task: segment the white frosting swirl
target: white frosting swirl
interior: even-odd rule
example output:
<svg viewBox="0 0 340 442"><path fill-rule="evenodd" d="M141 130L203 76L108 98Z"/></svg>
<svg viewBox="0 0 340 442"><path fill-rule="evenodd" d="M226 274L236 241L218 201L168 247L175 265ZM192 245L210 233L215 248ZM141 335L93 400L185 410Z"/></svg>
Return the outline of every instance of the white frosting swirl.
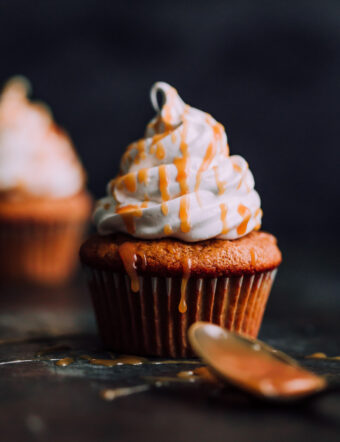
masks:
<svg viewBox="0 0 340 442"><path fill-rule="evenodd" d="M241 156L230 156L226 134L222 125L208 114L184 104L174 88L163 82L158 82L151 88L151 101L158 115L147 125L145 137L129 145L121 161L121 170L118 176L107 185L108 196L99 201L95 210L94 217L99 233L104 234L119 232L125 232L142 239L162 238L168 236L175 237L188 242L203 240L211 238L234 239L245 235L254 229L260 228L262 212L260 208L260 199L254 188L254 180L246 162ZM163 103L160 108L157 99L157 92L162 93Z"/></svg>
<svg viewBox="0 0 340 442"><path fill-rule="evenodd" d="M0 98L0 192L19 191L34 197L44 197L61 198L71 196L77 193L83 188L85 175L82 167L77 157L69 138L54 122L50 111L44 104L36 102L30 102L27 96L29 89L29 82L21 77L15 77L6 84Z"/></svg>

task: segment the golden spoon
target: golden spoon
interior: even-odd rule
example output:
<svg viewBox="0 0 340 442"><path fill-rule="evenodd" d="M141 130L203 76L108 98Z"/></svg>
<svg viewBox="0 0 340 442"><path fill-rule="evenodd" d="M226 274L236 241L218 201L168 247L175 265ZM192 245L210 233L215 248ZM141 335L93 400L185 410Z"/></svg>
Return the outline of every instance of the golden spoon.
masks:
<svg viewBox="0 0 340 442"><path fill-rule="evenodd" d="M244 337L236 333L228 331L216 325L205 322L196 322L189 328L188 335L191 346L195 352L213 371L217 376L247 392L266 399L279 400L299 399L325 390L329 386L323 377L314 374L300 366L294 359L258 340Z"/></svg>

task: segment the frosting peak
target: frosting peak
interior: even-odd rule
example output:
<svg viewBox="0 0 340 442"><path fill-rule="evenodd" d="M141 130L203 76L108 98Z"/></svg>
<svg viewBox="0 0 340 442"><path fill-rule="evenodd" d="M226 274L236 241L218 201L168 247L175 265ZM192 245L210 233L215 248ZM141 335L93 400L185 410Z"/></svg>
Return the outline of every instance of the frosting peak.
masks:
<svg viewBox="0 0 340 442"><path fill-rule="evenodd" d="M84 186L85 174L75 152L71 141L65 132L56 125L48 107L44 103L30 101L27 96L30 90L29 82L24 77L14 77L5 86L0 97L0 192L22 193L34 197L44 197L61 198L71 196L79 192Z"/></svg>
<svg viewBox="0 0 340 442"><path fill-rule="evenodd" d="M173 87L163 82L156 82L151 89L151 99L156 115L147 126L144 138L130 144L122 158L120 172L107 186L108 196L99 201L95 210L94 217L99 233L106 234L122 231L143 239L159 238L169 236L192 242L211 238L234 239L245 235L251 231L260 227L262 212L260 208L260 199L254 188L254 180L246 162L241 156L229 156L229 148L224 127L208 114L185 104ZM157 101L160 92L163 104Z"/></svg>

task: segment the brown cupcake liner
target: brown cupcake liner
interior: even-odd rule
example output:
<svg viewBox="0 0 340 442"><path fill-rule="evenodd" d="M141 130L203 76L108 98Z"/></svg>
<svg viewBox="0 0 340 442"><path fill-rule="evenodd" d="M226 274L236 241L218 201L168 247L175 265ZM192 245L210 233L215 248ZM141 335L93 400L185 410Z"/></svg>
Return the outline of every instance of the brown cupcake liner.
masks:
<svg viewBox="0 0 340 442"><path fill-rule="evenodd" d="M87 222L53 222L32 220L16 221L12 220L8 221L0 220L0 282L21 281L46 284L59 284L65 282L72 274L77 264L77 253L85 232Z"/></svg>
<svg viewBox="0 0 340 442"><path fill-rule="evenodd" d="M194 356L187 340L187 331L190 325L197 321L208 321L250 337L257 337L260 327L265 307L277 269L249 275L214 278L204 278L190 277L186 288L185 297L187 308L186 313L180 313L178 307L180 302L182 279L177 277L161 277L139 276L140 291L136 293L131 292L129 275L103 270L98 270L86 267L91 294L100 334L106 348L122 353L168 357L185 357Z"/></svg>

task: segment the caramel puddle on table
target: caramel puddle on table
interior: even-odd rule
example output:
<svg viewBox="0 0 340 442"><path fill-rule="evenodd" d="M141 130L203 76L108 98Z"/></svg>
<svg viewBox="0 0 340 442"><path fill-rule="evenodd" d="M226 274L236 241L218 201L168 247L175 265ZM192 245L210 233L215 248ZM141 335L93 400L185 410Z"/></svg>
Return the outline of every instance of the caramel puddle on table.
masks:
<svg viewBox="0 0 340 442"><path fill-rule="evenodd" d="M34 355L37 357L39 357L53 353L63 351L72 349L69 346L65 345L55 345L46 348L39 351Z"/></svg>
<svg viewBox="0 0 340 442"><path fill-rule="evenodd" d="M66 357L62 359L61 359L54 364L58 366L61 367L65 367L75 362L74 358L70 357Z"/></svg>
<svg viewBox="0 0 340 442"><path fill-rule="evenodd" d="M331 360L340 361L340 356L327 356L325 353L321 352L318 352L305 356L305 359L316 359Z"/></svg>
<svg viewBox="0 0 340 442"><path fill-rule="evenodd" d="M141 365L147 362L147 359L141 357L133 356L122 356L117 358L111 359L104 359L90 358L89 360L90 364L94 365L98 365L107 367L111 367L119 365Z"/></svg>

